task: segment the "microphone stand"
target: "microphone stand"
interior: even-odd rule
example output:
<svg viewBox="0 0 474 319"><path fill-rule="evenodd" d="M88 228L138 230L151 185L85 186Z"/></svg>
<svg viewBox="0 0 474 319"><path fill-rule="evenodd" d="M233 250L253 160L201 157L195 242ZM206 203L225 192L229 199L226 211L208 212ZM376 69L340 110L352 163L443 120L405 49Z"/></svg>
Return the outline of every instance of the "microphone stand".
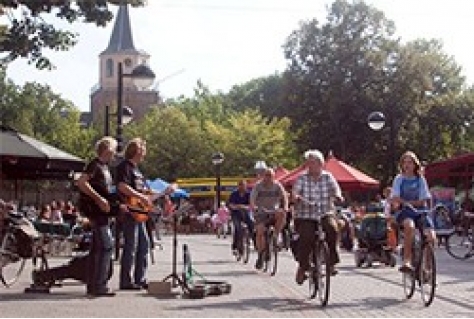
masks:
<svg viewBox="0 0 474 319"><path fill-rule="evenodd" d="M177 226L178 212L181 211L181 207L176 211L174 212L173 217L173 236L172 259L172 272L162 280L164 282L170 279L172 280L172 287L174 288L178 286L179 285L184 292L188 292L189 288L182 278L178 275L177 270Z"/></svg>

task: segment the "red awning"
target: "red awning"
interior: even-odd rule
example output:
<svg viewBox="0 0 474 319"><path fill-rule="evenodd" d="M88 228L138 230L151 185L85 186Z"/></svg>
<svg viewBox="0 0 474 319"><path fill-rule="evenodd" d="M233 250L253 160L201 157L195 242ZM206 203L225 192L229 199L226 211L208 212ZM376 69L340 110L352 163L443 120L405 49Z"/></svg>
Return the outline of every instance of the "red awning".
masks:
<svg viewBox="0 0 474 319"><path fill-rule="evenodd" d="M470 178L474 176L474 153L468 153L448 159L440 161L433 162L426 166L425 171L425 175L428 181L440 178L441 179L445 179L456 176Z"/></svg>
<svg viewBox="0 0 474 319"><path fill-rule="evenodd" d="M333 157L329 157L325 164L324 169L332 173L343 191L354 191L370 189L377 189L379 186L379 182L371 177L351 166ZM285 186L292 186L298 177L306 170L303 164L301 165L279 180Z"/></svg>

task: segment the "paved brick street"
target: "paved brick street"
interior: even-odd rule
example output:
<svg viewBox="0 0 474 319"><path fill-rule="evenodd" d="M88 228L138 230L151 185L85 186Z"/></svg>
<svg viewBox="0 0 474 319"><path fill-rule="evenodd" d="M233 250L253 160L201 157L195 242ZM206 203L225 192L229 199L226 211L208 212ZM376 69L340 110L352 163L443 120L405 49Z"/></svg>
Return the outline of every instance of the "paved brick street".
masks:
<svg viewBox="0 0 474 319"><path fill-rule="evenodd" d="M248 265L238 264L230 254L229 239L219 239L210 235L178 235L178 271L181 272L182 244L188 244L192 257L194 269L210 280L224 280L232 284L232 293L219 296L209 296L203 299L189 299L181 296L162 298L149 295L145 292L130 292L118 291L117 297L89 299L85 295L85 286L68 280L63 287L53 288L50 294L24 294L23 289L29 285L30 263L25 271L20 282L10 289L0 287L0 299L1 317L471 317L474 312L474 285L473 279L474 260L458 261L447 255L444 249L437 249L438 271L438 288L436 298L431 306L427 308L423 306L419 292L410 300L405 300L401 284L401 276L396 269L379 266L369 269L355 268L352 253L343 252L338 276L333 277L329 305L324 309L319 308L317 301L307 299L307 285L299 286L294 282L295 263L289 251L281 253L279 269L275 277L271 277L267 274L254 270L255 254ZM161 280L171 272L171 255L172 237L166 236L163 240L164 249L155 252L156 264L150 266L149 280ZM118 286L118 263L110 286L115 290ZM62 264L66 259L54 259L53 264ZM179 292L178 287L174 291Z"/></svg>

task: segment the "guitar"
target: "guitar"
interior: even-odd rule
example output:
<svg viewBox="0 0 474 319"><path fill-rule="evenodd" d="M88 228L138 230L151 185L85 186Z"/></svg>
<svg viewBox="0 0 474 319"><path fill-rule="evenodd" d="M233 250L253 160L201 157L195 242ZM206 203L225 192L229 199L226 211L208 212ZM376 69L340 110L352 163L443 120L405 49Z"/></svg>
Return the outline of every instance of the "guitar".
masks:
<svg viewBox="0 0 474 319"><path fill-rule="evenodd" d="M153 213L158 214L162 212L154 206L143 202L140 198L133 196L127 197L127 202L126 204L133 218L138 222L144 222L149 219L149 215ZM154 203L153 202L160 197L165 195L165 194L173 192L176 188L176 184L170 184L166 190L161 193L155 192L151 190L145 190L143 193L149 196L150 202Z"/></svg>

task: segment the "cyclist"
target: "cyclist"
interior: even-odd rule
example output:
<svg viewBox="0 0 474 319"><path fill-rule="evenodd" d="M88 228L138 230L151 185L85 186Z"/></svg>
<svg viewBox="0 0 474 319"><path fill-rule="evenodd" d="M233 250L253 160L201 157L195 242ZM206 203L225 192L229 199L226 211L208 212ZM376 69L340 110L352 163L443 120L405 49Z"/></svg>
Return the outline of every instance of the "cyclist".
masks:
<svg viewBox="0 0 474 319"><path fill-rule="evenodd" d="M335 216L335 200L343 201L340 187L333 175L330 172L323 169L324 162L324 156L319 150L309 150L304 153L305 163L307 171L298 177L293 187L293 197L295 201L295 210L294 223L295 229L299 236L298 248L296 254L296 258L299 264L296 274L296 281L300 286L306 278L305 272L309 269L309 257L313 243L315 242L316 225L315 220L322 215L321 224L329 250L330 271L331 275L338 274L334 266L340 261L337 248L338 228L337 220Z"/></svg>
<svg viewBox="0 0 474 319"><path fill-rule="evenodd" d="M420 161L414 152L408 151L401 156L399 163L399 168L400 172L395 178L393 182L390 202L395 210L395 218L398 225L403 226L404 241L403 263L399 270L402 272L411 272L413 269L411 264L412 258L412 246L414 237L416 221L422 216L416 211L427 209L431 201L431 197L426 180L422 175ZM432 220L427 216L425 225L425 234L430 242L434 244L436 237Z"/></svg>
<svg viewBox="0 0 474 319"><path fill-rule="evenodd" d="M263 265L263 254L266 244L264 235L266 227L273 225L275 226L275 230L278 235L278 244L282 246L283 240L281 233L286 221L286 211L288 211L288 196L281 183L275 180L275 174L273 168L266 168L263 174L263 178L253 187L250 197L250 206L255 215L256 231L256 244L258 255L255 267L260 270Z"/></svg>
<svg viewBox="0 0 474 319"><path fill-rule="evenodd" d="M228 202L228 206L231 211L231 217L234 229L233 236L232 244L231 248L234 255L237 255L238 243L240 243L242 232L241 222L244 221L246 224L250 234L253 239L254 231L254 223L249 209L250 199L250 193L247 189L247 185L245 180L238 181L238 186L237 190L233 191L230 196Z"/></svg>

